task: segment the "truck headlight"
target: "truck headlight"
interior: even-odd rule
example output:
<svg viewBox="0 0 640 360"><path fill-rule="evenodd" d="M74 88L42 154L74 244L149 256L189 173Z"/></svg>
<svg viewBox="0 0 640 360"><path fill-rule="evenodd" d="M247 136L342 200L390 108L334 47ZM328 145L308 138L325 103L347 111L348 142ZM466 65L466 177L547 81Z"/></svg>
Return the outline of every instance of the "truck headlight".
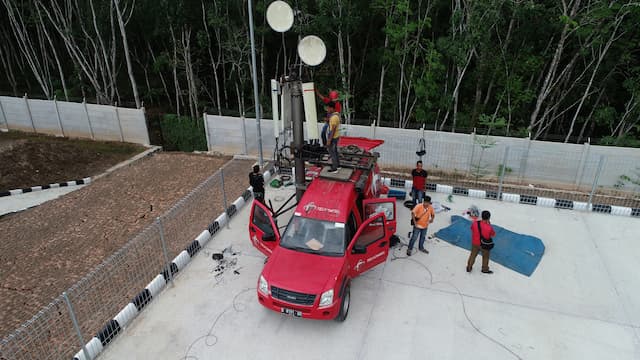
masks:
<svg viewBox="0 0 640 360"><path fill-rule="evenodd" d="M260 275L258 288L260 292L266 295L269 295L269 288L268 283L265 278L261 275Z"/></svg>
<svg viewBox="0 0 640 360"><path fill-rule="evenodd" d="M332 304L333 302L333 297L334 293L333 289L332 289L322 293L319 305L320 307L324 306L328 306Z"/></svg>

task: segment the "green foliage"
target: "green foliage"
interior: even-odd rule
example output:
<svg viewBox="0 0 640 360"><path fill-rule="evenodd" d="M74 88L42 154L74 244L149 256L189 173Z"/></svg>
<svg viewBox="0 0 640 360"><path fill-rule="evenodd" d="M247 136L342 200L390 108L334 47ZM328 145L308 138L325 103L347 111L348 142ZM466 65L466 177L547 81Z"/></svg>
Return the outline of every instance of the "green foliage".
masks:
<svg viewBox="0 0 640 360"><path fill-rule="evenodd" d="M599 145L611 146L628 147L640 148L640 140L631 136L624 135L620 137L608 136L601 139Z"/></svg>
<svg viewBox="0 0 640 360"><path fill-rule="evenodd" d="M473 135L474 145L474 152L472 155L472 162L470 168L470 172L473 177L476 185L478 181L491 173L488 163L484 162L483 161L484 152L488 149L492 148L496 145L496 141L488 135L483 136ZM480 148L478 153L476 150L476 145Z"/></svg>
<svg viewBox="0 0 640 360"><path fill-rule="evenodd" d="M166 114L161 120L161 125L162 135L164 142L164 150L169 151L182 151L186 152L199 151L207 151L207 146L206 137L203 123L203 119L199 119L195 120L185 116L170 115Z"/></svg>
<svg viewBox="0 0 640 360"><path fill-rule="evenodd" d="M638 54L640 10L633 2L594 0L577 8L575 15L558 0L520 1L494 0L475 1L415 0L306 0L288 1L296 13L293 30L283 34L270 30L264 15L271 0L253 0L260 102L266 111L270 109L269 79L281 77L297 61L296 44L302 36L315 34L325 42L328 56L322 65L312 68L302 67L302 75L322 90L335 89L348 96L351 117L365 124L377 116L380 104L383 124L411 127L421 123L450 125L455 112L457 127L482 128L483 133L503 134L527 136L532 114L543 94L538 117L546 116L538 136L566 134L601 52L610 38L614 40L593 78L593 84L577 117L573 136L604 138L606 144L635 147L640 136L640 58ZM195 1L145 1L119 0L127 18L126 31L138 90L146 108L184 114L196 98L199 113L207 107L229 114L251 111L253 107L247 2L235 0ZM92 103L98 86L109 93L106 103L129 103L133 100L122 43L110 2L94 2L95 20L88 2L9 1L24 20L26 39L19 36L6 11L0 13L0 39L6 55L0 65L0 92L34 94L43 82L62 101L62 77L71 99L85 97ZM50 19L39 20L36 9L52 11L52 4L67 4L61 8L70 12L63 17L72 24L62 32L71 42L64 40ZM72 52L109 71L90 80ZM566 31L556 71L549 71L563 31ZM38 60L16 55L25 44L34 49ZM544 93L545 75L555 75ZM381 71L384 65L385 75L380 98ZM43 29L48 31L54 46L49 45ZM96 47L104 41L106 53ZM63 77L55 64L60 61ZM454 88L458 99L454 104Z"/></svg>
<svg viewBox="0 0 640 360"><path fill-rule="evenodd" d="M635 170L635 174L629 175L624 174L619 176L619 177L614 187L621 189L627 188L630 185L635 185L636 187L640 186L640 168L636 168Z"/></svg>
<svg viewBox="0 0 640 360"><path fill-rule="evenodd" d="M496 129L501 129L505 127L507 122L505 118L501 117L496 117L484 114L481 114L479 118L478 122L483 128L487 128L487 135L490 134L491 130Z"/></svg>
<svg viewBox="0 0 640 360"><path fill-rule="evenodd" d="M499 164L498 167L496 174L497 177L503 176L503 172L504 170L504 175L512 174L513 170L511 167L505 166L503 164Z"/></svg>

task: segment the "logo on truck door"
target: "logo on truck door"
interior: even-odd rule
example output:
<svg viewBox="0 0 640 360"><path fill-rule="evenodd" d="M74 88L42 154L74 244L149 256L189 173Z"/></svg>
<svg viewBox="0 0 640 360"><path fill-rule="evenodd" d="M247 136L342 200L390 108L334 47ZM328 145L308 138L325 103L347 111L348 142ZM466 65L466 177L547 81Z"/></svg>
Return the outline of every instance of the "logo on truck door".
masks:
<svg viewBox="0 0 640 360"><path fill-rule="evenodd" d="M359 259L355 266L355 271L360 271L360 269L365 263L369 263L377 259L382 256L384 256L384 251L382 251L366 259L366 261L362 259Z"/></svg>

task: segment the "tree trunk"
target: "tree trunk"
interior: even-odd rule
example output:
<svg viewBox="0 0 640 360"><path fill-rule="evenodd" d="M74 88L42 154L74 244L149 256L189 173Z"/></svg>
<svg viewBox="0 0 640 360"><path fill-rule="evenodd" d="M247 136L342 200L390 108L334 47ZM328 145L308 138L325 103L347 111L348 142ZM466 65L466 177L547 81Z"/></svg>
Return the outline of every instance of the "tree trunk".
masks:
<svg viewBox="0 0 640 360"><path fill-rule="evenodd" d="M350 124L350 119L349 96L350 89L348 87L345 66L345 55L342 30L340 27L337 34L337 40L339 64L342 87L345 96L344 103L343 115L346 120L346 124ZM341 18L342 7L343 6L339 5L339 9L340 17Z"/></svg>
<svg viewBox="0 0 640 360"><path fill-rule="evenodd" d="M177 43L173 29L171 25L170 30L172 38L173 48L173 55L174 55L172 64L173 70L174 87L176 99L176 111L178 118L181 114L180 108L181 96L181 92L177 75L177 67L178 57L177 53L178 51L177 47Z"/></svg>
<svg viewBox="0 0 640 360"><path fill-rule="evenodd" d="M117 14L117 18L123 43L124 51L127 67L129 77L136 105L137 108L141 108L141 104L134 75L131 61L129 52L129 48L127 38L125 27L119 4L119 0L113 0L114 2Z"/></svg>
<svg viewBox="0 0 640 360"><path fill-rule="evenodd" d="M380 76L380 82L378 98L378 104L376 122L376 126L380 126L381 115L382 107L382 103L384 83L385 73L385 64L383 59L382 64ZM385 52L387 49L389 40L388 35L385 36L384 48Z"/></svg>
<svg viewBox="0 0 640 360"><path fill-rule="evenodd" d="M453 91L453 113L454 111L453 119L452 128L451 132L455 132L455 129L457 121L457 110L459 93L459 89L467 69L475 52L475 48L472 48L469 52L467 56L467 60L463 68L457 67L457 71L458 73L455 87ZM443 121L440 127L440 131L442 131L447 120L449 114L449 110L447 110Z"/></svg>
<svg viewBox="0 0 640 360"><path fill-rule="evenodd" d="M550 65L543 84L539 92L536 102L534 110L531 115L530 119L530 123L528 127L528 131L532 131L539 121L538 116L543 103L550 93L552 81L554 80L556 71L560 61L564 48L565 43L569 35L569 24L567 23L563 28ZM567 10L565 5L564 12L564 16L568 15L570 19L574 18L580 5L580 0L575 0L570 14L567 14Z"/></svg>
<svg viewBox="0 0 640 360"><path fill-rule="evenodd" d="M20 13L14 7L14 2L11 0L2 0L5 6L10 23L17 42L18 47L24 57L41 89L47 98L51 98L51 93L49 88L47 85L48 81L44 76L43 67L34 48Z"/></svg>
<svg viewBox="0 0 640 360"><path fill-rule="evenodd" d="M585 120L578 136L577 143L579 144L582 140L587 126L590 122L592 118L594 113L598 106L604 93L604 86L599 92L598 96L595 103L593 105L589 115Z"/></svg>
<svg viewBox="0 0 640 360"><path fill-rule="evenodd" d="M64 72L56 50L56 48L48 32L44 23L44 19L41 14L38 8L36 7L38 14L38 18L40 22L40 25L49 45L54 57L56 63L64 93L66 102L70 101L69 100L69 95L66 83Z"/></svg>
<svg viewBox="0 0 640 360"><path fill-rule="evenodd" d="M170 94L168 90L168 87L161 70L159 70L158 73L159 76L162 84L170 106L173 107L173 101ZM148 48L152 58L153 62L156 63L156 58L152 48L149 42L147 42Z"/></svg>
<svg viewBox="0 0 640 360"><path fill-rule="evenodd" d="M573 131L575 123L585 101L593 84L596 75L599 69L600 64L606 55L610 47L615 40L617 36L617 31L625 16L626 16L626 12L619 15L621 16L616 17L616 22L611 34L609 38L603 48L598 53L598 59L596 64L592 72L588 85L583 94L579 104L575 112L571 122L569 130L566 137L565 136L564 142L567 143Z"/></svg>
<svg viewBox="0 0 640 360"><path fill-rule="evenodd" d="M0 61L5 69L5 72L7 79L11 86L12 90L14 96L18 97L17 88L17 82L15 76L13 72L13 68L11 62L9 52L6 48L0 46ZM8 44L8 41L0 41L0 43L4 44Z"/></svg>

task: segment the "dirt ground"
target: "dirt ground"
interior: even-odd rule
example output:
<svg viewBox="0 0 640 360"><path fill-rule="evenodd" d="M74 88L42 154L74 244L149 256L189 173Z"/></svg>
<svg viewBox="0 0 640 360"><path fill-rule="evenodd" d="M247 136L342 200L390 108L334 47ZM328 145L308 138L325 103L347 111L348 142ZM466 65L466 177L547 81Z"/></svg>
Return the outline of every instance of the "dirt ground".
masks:
<svg viewBox="0 0 640 360"><path fill-rule="evenodd" d="M116 142L106 142L63 138L12 131L7 133L0 133L0 191L43 185L80 179L100 174L110 167L143 151L145 147L135 144Z"/></svg>
<svg viewBox="0 0 640 360"><path fill-rule="evenodd" d="M229 162L230 158L178 153L165 153L161 152L138 161L97 180L83 188L34 208L0 219L0 329L0 338L4 337L34 315L38 310L71 286L120 248L130 239L164 213L227 162L224 172L226 193L231 202L248 187L247 175L253 162L236 160ZM189 216L200 217L183 226L176 225L176 231L182 232L185 239L194 239L212 219L224 210L220 187L212 186L206 200L202 202L194 202L189 211ZM110 314L95 320L101 324L115 314ZM197 206L206 206L205 212ZM135 292L141 289L130 289Z"/></svg>

